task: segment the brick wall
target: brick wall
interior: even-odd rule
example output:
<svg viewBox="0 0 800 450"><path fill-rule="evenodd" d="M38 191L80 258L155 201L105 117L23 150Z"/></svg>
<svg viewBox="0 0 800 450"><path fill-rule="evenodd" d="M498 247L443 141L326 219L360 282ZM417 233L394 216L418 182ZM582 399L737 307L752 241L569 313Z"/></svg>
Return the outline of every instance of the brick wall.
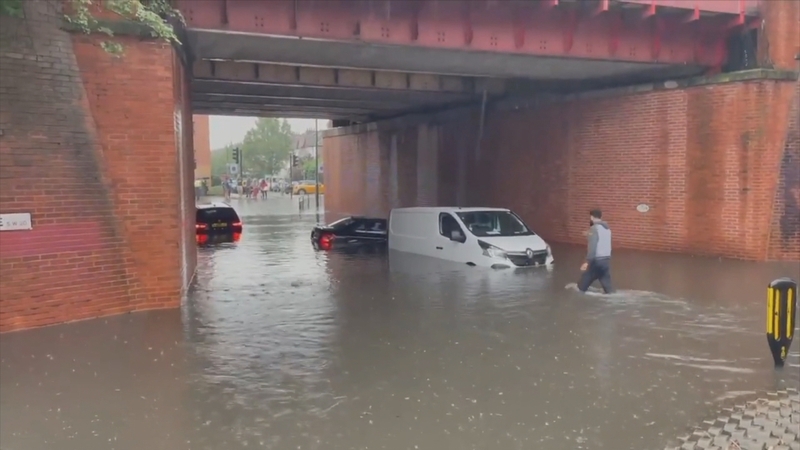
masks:
<svg viewBox="0 0 800 450"><path fill-rule="evenodd" d="M177 183L179 208L178 219L175 223L179 227L178 248L180 255L180 298L170 297L170 307L180 306L180 300L184 297L195 274L197 255L195 221L196 217L193 168L195 159L194 150L194 123L191 105L190 71L185 70L176 52L172 52L173 87L174 91L173 102L174 125L173 130L175 141L174 147L165 150L162 156L165 160L165 164L177 164L177 178L173 178L175 172L167 172L167 176L159 180L166 190ZM161 203L159 213L169 214L174 212L168 204ZM160 194L155 194L157 202ZM175 266L171 265L169 269L174 270Z"/></svg>
<svg viewBox="0 0 800 450"><path fill-rule="evenodd" d="M783 152L781 161L779 183L774 196L769 244L769 258L777 260L800 260L800 81L795 84L794 97L789 106L790 110L787 127L782 146ZM800 2L774 2L764 0L762 4L762 14L764 18L764 24L759 43L760 62L763 64L783 69L798 70L799 64L795 58L800 56Z"/></svg>
<svg viewBox="0 0 800 450"><path fill-rule="evenodd" d="M800 260L800 81L795 86L794 98L792 102L781 162L779 183L775 192L769 248L769 258L775 260Z"/></svg>
<svg viewBox="0 0 800 450"><path fill-rule="evenodd" d="M438 126L380 124L365 132L326 137L325 148L327 165L342 175L328 174L326 206L334 216L357 213L387 213L391 207L415 205L423 198L436 198L439 205L466 204L512 208L549 241L582 242L590 208L602 207L615 232L615 245L620 247L755 259L768 258L772 211L795 83L782 81L756 80L625 95L589 96L542 105L527 109L488 112L482 148L475 147L477 124L476 115L429 120ZM417 159L433 151L437 152L438 184L419 183L422 166ZM392 191L395 176L398 193L373 203L370 192ZM381 177L367 179L365 165L381 163ZM783 253L785 258L800 259L797 249ZM650 212L636 212L638 204L648 204ZM431 140L429 133L437 128L438 140ZM382 155L378 160L368 154Z"/></svg>
<svg viewBox="0 0 800 450"><path fill-rule="evenodd" d="M181 198L180 170L191 172L191 119L185 131L190 138L179 138L173 124L184 119L177 109L186 109L174 73L180 73L169 46L123 38L126 49L123 58L114 58L100 50L98 38L68 35L60 30L61 16L56 3L48 1L25 2L26 20L0 17L0 96L0 211L32 213L33 231L0 232L0 332L143 309L177 306L194 267L186 230L193 226L190 179L185 180L185 197Z"/></svg>
<svg viewBox="0 0 800 450"><path fill-rule="evenodd" d="M795 59L800 53L800 6L800 2L795 1L769 0L761 0L760 9L763 22L758 42L759 62L761 66L789 70L797 70L797 63Z"/></svg>
<svg viewBox="0 0 800 450"><path fill-rule="evenodd" d="M211 176L211 159L210 136L210 129L209 116L203 115L193 115L193 144L195 156L195 166L194 175L195 179L205 178Z"/></svg>

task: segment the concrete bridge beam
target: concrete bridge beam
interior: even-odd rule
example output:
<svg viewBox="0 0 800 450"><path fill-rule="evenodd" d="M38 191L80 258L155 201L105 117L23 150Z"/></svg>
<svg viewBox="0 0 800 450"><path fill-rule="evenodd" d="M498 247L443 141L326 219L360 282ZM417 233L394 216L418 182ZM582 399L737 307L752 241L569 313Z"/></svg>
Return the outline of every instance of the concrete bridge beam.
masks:
<svg viewBox="0 0 800 450"><path fill-rule="evenodd" d="M275 64L207 60L198 60L193 65L193 106L196 112L205 114L234 112L259 115L283 117L301 114L332 119L344 118L361 121L434 108L441 108L478 101L485 89L489 95L499 96L505 93L507 80L403 72L345 69Z"/></svg>

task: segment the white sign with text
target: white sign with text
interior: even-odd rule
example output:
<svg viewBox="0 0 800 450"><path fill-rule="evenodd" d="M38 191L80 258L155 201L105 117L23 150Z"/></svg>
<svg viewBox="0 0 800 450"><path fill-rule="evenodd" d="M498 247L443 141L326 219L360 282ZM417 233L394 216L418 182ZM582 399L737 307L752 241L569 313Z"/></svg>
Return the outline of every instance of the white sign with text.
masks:
<svg viewBox="0 0 800 450"><path fill-rule="evenodd" d="M9 214L0 214L0 231L32 230L32 221L30 213L11 213Z"/></svg>

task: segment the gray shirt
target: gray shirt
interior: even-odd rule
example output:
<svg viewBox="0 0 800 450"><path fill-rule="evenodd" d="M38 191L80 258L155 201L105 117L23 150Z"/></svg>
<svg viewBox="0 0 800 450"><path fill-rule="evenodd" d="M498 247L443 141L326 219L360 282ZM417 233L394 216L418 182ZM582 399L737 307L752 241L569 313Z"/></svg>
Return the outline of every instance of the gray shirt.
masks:
<svg viewBox="0 0 800 450"><path fill-rule="evenodd" d="M599 221L593 225L590 229L588 237L588 247L586 260L589 261L602 258L610 258L611 254L611 231L607 223L603 221Z"/></svg>

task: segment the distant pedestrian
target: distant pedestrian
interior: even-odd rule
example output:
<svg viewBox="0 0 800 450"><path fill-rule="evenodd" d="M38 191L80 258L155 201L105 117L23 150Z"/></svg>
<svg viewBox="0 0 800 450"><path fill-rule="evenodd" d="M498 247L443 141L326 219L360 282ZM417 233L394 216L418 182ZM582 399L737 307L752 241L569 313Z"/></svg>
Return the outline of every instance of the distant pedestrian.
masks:
<svg viewBox="0 0 800 450"><path fill-rule="evenodd" d="M260 183L260 187L261 197L262 199L266 199L269 188L269 184L266 179L262 179Z"/></svg>
<svg viewBox="0 0 800 450"><path fill-rule="evenodd" d="M195 180L194 183L195 198L197 203L200 199L202 190L202 181L200 180Z"/></svg>
<svg viewBox="0 0 800 450"><path fill-rule="evenodd" d="M249 186L252 197L252 198L257 200L259 197L260 185L258 181L258 180L253 179L252 183L250 187Z"/></svg>
<svg viewBox="0 0 800 450"><path fill-rule="evenodd" d="M614 291L612 286L610 270L611 248L612 236L610 228L606 222L602 220L602 210L595 209L590 212L590 227L588 235L588 246L586 260L581 267L582 274L577 288L582 292L586 292L594 281L599 281L605 293L608 294Z"/></svg>
<svg viewBox="0 0 800 450"><path fill-rule="evenodd" d="M229 178L227 179L226 179L224 183L226 198L226 200L231 200L232 195L234 188L235 188L233 179Z"/></svg>

